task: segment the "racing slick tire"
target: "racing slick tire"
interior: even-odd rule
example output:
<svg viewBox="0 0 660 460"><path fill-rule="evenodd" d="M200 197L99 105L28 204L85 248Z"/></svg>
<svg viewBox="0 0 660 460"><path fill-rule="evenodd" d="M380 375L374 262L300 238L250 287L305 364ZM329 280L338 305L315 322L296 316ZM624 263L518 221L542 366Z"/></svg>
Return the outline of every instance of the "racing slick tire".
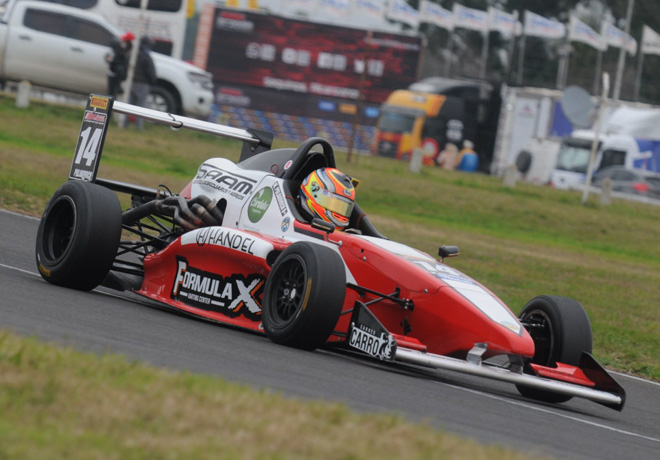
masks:
<svg viewBox="0 0 660 460"><path fill-rule="evenodd" d="M340 316L344 301L346 289L346 276L344 263L339 255L330 248L307 242L297 242L285 249L276 260L265 284L262 314L262 321L266 334L273 342L302 349L312 350L324 345L332 332Z"/></svg>
<svg viewBox="0 0 660 460"><path fill-rule="evenodd" d="M119 200L115 193L104 187L94 184L73 179L59 187L51 198L44 212L38 230L36 242L36 259L38 271L47 282L56 285L85 291L93 289L102 282L109 272L117 253L122 231L122 213Z"/></svg>
<svg viewBox="0 0 660 460"><path fill-rule="evenodd" d="M591 353L593 344L591 324L585 309L580 303L573 299L559 296L542 295L536 297L529 301L520 314L521 322L535 325L528 330L535 344L535 354L530 362L549 367L555 367L557 362L575 366L579 366L580 358L583 352ZM569 401L573 396L558 394L547 391L516 385L519 392L524 396L534 399L552 403L559 403Z"/></svg>

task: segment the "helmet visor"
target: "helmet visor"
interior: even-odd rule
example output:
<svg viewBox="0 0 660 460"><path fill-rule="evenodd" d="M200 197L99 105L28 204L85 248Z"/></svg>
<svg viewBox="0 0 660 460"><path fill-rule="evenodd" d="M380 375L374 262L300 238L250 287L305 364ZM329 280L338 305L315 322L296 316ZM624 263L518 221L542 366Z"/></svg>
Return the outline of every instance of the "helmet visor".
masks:
<svg viewBox="0 0 660 460"><path fill-rule="evenodd" d="M322 189L315 193L314 195L316 202L325 209L345 217L349 217L352 211L354 204L355 203L351 200L332 193L324 189Z"/></svg>

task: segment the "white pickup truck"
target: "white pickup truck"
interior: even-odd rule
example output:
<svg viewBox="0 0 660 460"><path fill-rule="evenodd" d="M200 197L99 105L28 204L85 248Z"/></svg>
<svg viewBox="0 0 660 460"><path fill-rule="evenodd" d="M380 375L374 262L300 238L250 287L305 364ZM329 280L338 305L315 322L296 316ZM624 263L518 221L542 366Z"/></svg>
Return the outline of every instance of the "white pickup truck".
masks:
<svg viewBox="0 0 660 460"><path fill-rule="evenodd" d="M123 32L100 16L77 8L52 3L29 1L10 2L0 21L0 82L28 80L34 85L83 94L96 93L107 94L107 77L108 65L106 60L112 41L119 39ZM204 118L209 114L213 98L213 83L211 74L197 67L178 59L152 52L158 83L151 88L150 107L162 111Z"/></svg>

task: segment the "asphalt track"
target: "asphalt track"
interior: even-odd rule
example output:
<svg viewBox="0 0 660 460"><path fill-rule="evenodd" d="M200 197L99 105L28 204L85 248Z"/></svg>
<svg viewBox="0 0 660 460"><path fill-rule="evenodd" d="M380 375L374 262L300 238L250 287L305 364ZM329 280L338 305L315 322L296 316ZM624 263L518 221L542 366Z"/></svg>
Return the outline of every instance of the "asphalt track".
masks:
<svg viewBox="0 0 660 460"><path fill-rule="evenodd" d="M55 287L45 283L37 273L34 260L34 243L39 220L0 210L0 328L97 353L117 353L158 366L218 376L259 388L270 388L292 397L343 402L355 410L373 413L399 413L414 421L425 421L440 429L488 444L500 444L536 455L576 459L658 459L660 450L660 384L622 375L616 375L629 395L622 413L585 400L575 399L560 405L547 405L520 397L513 385L446 371L420 373L404 367L383 364L353 355L323 350L307 352L274 345L262 336L179 315L144 302L137 296L102 289L87 293Z"/></svg>

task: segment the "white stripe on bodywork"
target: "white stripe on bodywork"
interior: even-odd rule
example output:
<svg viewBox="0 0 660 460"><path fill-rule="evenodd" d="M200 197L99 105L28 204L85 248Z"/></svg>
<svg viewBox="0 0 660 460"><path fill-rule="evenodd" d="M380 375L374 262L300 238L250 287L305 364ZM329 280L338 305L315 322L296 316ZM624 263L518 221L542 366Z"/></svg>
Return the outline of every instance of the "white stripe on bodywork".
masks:
<svg viewBox="0 0 660 460"><path fill-rule="evenodd" d="M455 269L439 262L428 254L402 244L378 238L363 236L361 237L374 244L415 264L435 277L440 279L459 293L492 320L514 332L520 335L522 327L515 316L497 299L472 279Z"/></svg>
<svg viewBox="0 0 660 460"><path fill-rule="evenodd" d="M274 249L273 245L269 242L260 238L256 235L232 228L226 227L206 227L183 234L181 238L181 245L195 244L201 246L208 245L212 245L224 247L238 251L264 259Z"/></svg>

